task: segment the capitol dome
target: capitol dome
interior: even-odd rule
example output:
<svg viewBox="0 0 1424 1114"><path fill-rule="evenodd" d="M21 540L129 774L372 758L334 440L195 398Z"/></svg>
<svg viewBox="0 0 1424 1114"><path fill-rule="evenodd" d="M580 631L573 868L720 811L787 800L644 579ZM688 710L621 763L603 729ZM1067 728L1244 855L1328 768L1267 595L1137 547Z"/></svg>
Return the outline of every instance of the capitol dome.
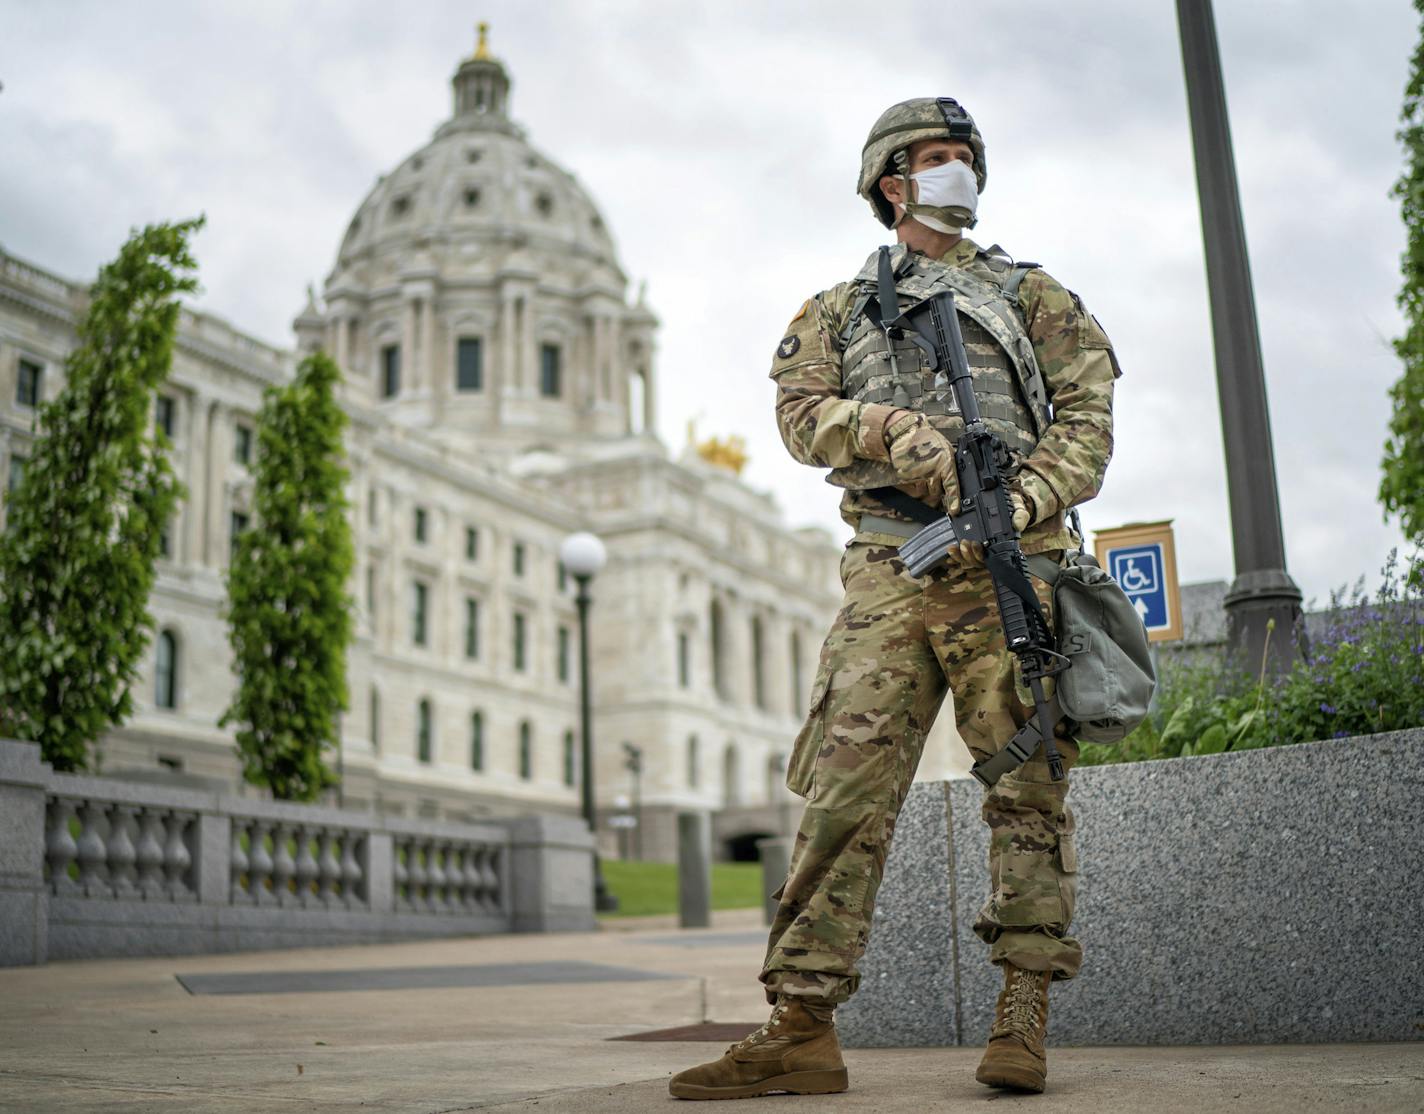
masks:
<svg viewBox="0 0 1424 1114"><path fill-rule="evenodd" d="M478 47L453 76L453 112L427 143L379 178L351 219L324 289L324 308L311 303L295 324L303 348L326 346L345 370L350 390L367 397L402 425L422 427L467 448L471 431L481 433L480 443L504 452L573 436L622 437L652 428L654 316L642 304L630 305L612 237L593 200L570 172L533 147L508 113L511 82L506 67L489 53L486 25L481 25Z"/></svg>

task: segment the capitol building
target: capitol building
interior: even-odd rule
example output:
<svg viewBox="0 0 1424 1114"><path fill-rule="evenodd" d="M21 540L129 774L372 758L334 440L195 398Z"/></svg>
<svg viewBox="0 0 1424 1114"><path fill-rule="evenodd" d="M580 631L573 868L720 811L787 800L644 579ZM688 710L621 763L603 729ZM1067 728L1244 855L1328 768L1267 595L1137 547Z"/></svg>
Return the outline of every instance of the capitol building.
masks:
<svg viewBox="0 0 1424 1114"><path fill-rule="evenodd" d="M254 423L265 387L289 380L302 354L323 347L343 369L355 566L350 592L357 609L338 762L343 807L450 820L580 810L578 629L573 580L558 564L558 546L569 533L588 529L605 542L609 562L592 583L591 667L600 841L607 853L674 858L677 812L711 812L720 856L750 857L752 840L793 827L801 803L784 788L785 761L805 713L821 641L839 603L839 543L821 528L789 528L772 498L742 481L736 441L693 443L674 456L655 435L657 316L629 290L609 228L576 178L530 144L509 114L511 78L482 40L453 76L453 112L427 143L381 177L353 213L328 278L295 317L293 349L272 348L213 315L183 311L171 376L155 406L188 494L169 530L151 604L157 626L135 690L136 716L99 742L103 774L240 789L233 731L216 726L235 689L223 612L233 538L250 523ZM0 467L13 483L25 466L37 403L58 393L87 287L0 251ZM920 776L942 776L950 711L946 705Z"/></svg>

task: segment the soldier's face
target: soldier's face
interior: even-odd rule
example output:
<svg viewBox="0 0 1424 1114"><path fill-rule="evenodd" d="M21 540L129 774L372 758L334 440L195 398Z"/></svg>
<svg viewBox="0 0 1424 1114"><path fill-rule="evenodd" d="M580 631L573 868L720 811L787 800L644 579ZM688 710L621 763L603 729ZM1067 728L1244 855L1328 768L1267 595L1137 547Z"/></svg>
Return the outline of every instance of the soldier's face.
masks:
<svg viewBox="0 0 1424 1114"><path fill-rule="evenodd" d="M966 142L935 138L917 141L910 146L908 154L909 174L913 174L954 161L961 161L973 169L973 150ZM903 201L904 179L897 175L888 175L880 178L880 186L887 199L893 204Z"/></svg>

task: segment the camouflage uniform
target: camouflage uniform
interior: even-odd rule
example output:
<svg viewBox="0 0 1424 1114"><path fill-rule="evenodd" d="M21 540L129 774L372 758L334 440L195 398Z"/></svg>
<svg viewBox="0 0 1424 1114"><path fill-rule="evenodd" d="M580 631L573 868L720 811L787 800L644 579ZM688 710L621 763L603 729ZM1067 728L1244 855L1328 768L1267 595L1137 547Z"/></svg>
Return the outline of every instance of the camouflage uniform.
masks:
<svg viewBox="0 0 1424 1114"><path fill-rule="evenodd" d="M861 515L903 519L864 490L846 490L841 516L858 531L840 561L845 598L821 652L809 712L788 765L787 786L807 801L769 940L761 978L771 1002L778 991L841 1002L852 996L896 819L946 691L953 691L959 732L977 762L994 754L1028 718L1033 706L1005 646L989 574L982 566L950 565L919 579L909 576L895 549L904 537L860 528ZM1027 273L1017 293L1022 320L1054 407L1052 423L1029 449L1013 456L1019 486L1038 512L1021 539L1025 553L1055 553L1071 544L1063 511L1097 494L1111 450L1111 400L1118 369L1107 338L1074 295L1038 268ZM1041 753L985 793L982 816L992 829L989 857L992 892L973 926L990 947L990 960L1071 979L1081 966L1082 948L1068 933L1074 906L1077 866L1067 780L1053 783ZM790 454L804 464L833 469L832 482L887 461L886 421L901 406L847 398L842 381L842 339L850 325L859 286L846 282L812 298L795 317L773 363L778 427ZM995 258L964 238L940 262L993 282ZM1069 768L1079 750L1058 724L1057 745ZM963 423L951 414L931 421L953 441ZM1051 602L1045 586L1034 580L1048 616ZM912 482L901 490L923 497Z"/></svg>

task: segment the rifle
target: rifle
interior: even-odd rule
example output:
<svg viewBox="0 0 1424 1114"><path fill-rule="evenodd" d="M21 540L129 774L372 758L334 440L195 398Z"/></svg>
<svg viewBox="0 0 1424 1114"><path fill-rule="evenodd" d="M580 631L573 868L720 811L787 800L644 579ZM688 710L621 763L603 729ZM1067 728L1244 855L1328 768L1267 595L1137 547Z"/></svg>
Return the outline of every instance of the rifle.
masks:
<svg viewBox="0 0 1424 1114"><path fill-rule="evenodd" d="M984 424L977 405L953 293L947 290L925 299L889 321L882 317L884 331L901 328L913 333L908 339L927 352L941 383L946 365L950 368L949 384L966 426L954 449L962 512L926 526L898 548L911 575L922 575L946 559L948 546L959 541L982 543L1009 651L1017 656L1021 672L1034 697L1037 725L1026 725L1005 748L1020 763L1027 760L1041 742L1053 781L1063 780L1065 774L1052 731L1055 715L1053 705L1045 698L1042 680L1068 669L1071 660L1057 651L1054 637L1031 584L1019 537L1012 524L1012 510L1005 475L1009 461L1006 444ZM987 786L992 784L976 769L973 773Z"/></svg>

